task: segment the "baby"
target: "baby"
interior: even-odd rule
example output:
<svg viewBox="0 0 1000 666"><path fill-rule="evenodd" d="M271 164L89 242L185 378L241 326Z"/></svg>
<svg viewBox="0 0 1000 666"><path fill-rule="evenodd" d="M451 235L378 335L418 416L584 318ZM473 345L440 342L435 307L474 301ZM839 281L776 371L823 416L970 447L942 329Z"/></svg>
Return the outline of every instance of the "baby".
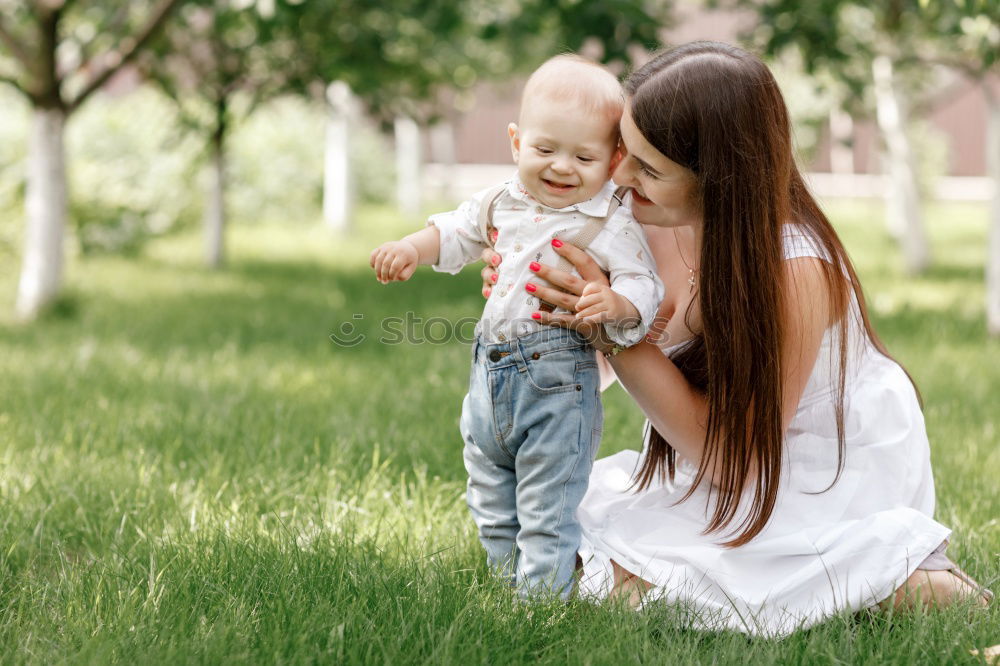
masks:
<svg viewBox="0 0 1000 666"><path fill-rule="evenodd" d="M655 314L664 292L642 230L608 179L620 159L618 125L625 101L618 79L596 64L574 55L551 58L530 76L523 93L519 121L507 128L518 173L510 181L477 194L454 211L432 216L425 228L398 241L383 244L372 252L370 262L381 282L408 280L418 264L431 264L435 270L456 273L493 245L501 257L473 346L473 366L460 422L468 480L467 500L491 567L512 579L523 597L544 592L569 597L581 531L574 513L584 495L601 434L603 421L596 353L583 337L573 330L543 326L536 321L543 306L533 294L540 280L532 274L542 262L555 264L560 258L551 247L565 240L584 248L610 276L610 286L589 283L576 307L578 318L601 324L615 344L625 348L641 340Z"/></svg>

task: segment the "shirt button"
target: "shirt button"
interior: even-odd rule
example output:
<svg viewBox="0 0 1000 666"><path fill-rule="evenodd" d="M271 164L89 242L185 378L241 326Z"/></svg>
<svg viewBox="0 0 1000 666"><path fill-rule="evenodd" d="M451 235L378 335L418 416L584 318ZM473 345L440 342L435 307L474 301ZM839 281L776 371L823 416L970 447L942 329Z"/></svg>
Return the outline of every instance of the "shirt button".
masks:
<svg viewBox="0 0 1000 666"><path fill-rule="evenodd" d="M507 339L505 335L501 333L499 334L498 335L498 339L502 342L506 341ZM498 352L497 352L498 354L500 353Z"/></svg>
<svg viewBox="0 0 1000 666"><path fill-rule="evenodd" d="M542 206L536 206L535 211L536 213L540 214L544 212L544 210Z"/></svg>
<svg viewBox="0 0 1000 666"><path fill-rule="evenodd" d="M520 252L523 248L523 246L519 243L517 244L515 244L514 249L516 252Z"/></svg>

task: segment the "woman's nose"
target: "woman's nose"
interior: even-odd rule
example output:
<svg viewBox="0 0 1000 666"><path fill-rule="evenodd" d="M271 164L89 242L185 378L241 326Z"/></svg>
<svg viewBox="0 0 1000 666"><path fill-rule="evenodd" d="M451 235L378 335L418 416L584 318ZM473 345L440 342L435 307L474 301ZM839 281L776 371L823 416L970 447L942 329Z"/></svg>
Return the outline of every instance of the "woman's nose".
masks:
<svg viewBox="0 0 1000 666"><path fill-rule="evenodd" d="M633 186L636 184L635 173L635 169L630 166L631 160L626 156L618 165L612 175L612 179L615 184L621 186Z"/></svg>

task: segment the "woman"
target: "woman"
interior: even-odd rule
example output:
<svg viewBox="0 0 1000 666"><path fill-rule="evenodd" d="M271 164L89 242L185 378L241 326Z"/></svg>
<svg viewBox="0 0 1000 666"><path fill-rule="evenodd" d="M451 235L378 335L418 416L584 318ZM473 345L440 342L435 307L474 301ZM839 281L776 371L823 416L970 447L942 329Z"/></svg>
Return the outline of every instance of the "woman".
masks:
<svg viewBox="0 0 1000 666"><path fill-rule="evenodd" d="M682 603L696 611L695 625L779 636L837 613L879 604L946 603L970 597L986 603L988 595L943 555L950 530L933 520L934 496L926 432L915 388L907 374L888 354L869 323L858 278L837 235L805 187L793 159L787 110L773 77L761 60L731 45L697 41L659 55L628 78L626 110L621 125L625 156L613 177L632 189L632 210L647 231L667 293L655 338L609 356L615 374L645 413L650 423L643 453L623 452L597 462L579 515L583 528L581 593L625 597L636 605L645 598ZM582 278L542 265L535 296L572 312L586 282L607 280L585 254L566 243L558 251L575 265ZM573 315L541 313L542 322L585 331L601 351L615 351ZM487 251L483 278L489 288L494 257Z"/></svg>

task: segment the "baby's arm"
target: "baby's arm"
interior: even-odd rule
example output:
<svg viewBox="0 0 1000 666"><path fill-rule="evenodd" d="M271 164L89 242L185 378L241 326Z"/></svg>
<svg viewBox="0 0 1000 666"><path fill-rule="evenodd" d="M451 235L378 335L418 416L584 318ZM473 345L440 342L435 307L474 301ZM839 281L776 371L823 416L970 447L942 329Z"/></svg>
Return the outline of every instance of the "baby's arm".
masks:
<svg viewBox="0 0 1000 666"><path fill-rule="evenodd" d="M579 301L576 317L603 323L606 333L616 343L627 347L639 342L652 324L663 296L663 286L657 274L655 262L641 227L632 217L627 208L621 207L606 225L613 225L600 234L590 246L589 252L609 274L610 286L594 283L586 285Z"/></svg>
<svg viewBox="0 0 1000 666"><path fill-rule="evenodd" d="M437 226L431 225L411 234L398 241L387 242L375 249L370 256L370 265L374 270L378 280L384 284L393 281L404 281L410 278L418 265L437 264L440 248L440 233Z"/></svg>

